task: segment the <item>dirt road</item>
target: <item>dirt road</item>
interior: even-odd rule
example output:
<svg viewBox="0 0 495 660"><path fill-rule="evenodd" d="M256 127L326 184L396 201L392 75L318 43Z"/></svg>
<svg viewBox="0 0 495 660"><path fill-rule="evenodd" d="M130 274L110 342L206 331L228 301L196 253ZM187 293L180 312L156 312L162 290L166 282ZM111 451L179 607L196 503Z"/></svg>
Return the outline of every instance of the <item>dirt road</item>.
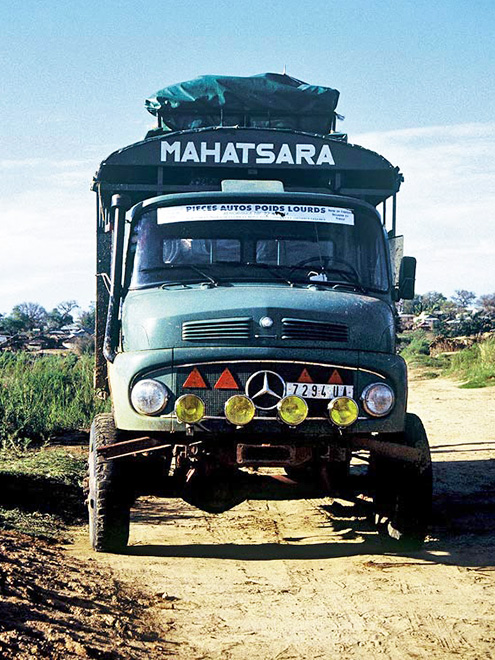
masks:
<svg viewBox="0 0 495 660"><path fill-rule="evenodd" d="M359 504L327 500L263 502L247 502L220 516L206 514L178 501L146 498L139 501L134 512L129 552L126 556L96 555L88 550L86 536L81 535L69 552L80 558L96 558L97 564L110 567L122 578L151 593L162 632L161 646L177 659L278 660L329 658L455 658L470 659L495 658L495 389L461 390L448 380L412 380L409 409L422 417L430 437L435 465L435 489L433 526L424 550L404 556L385 553Z"/></svg>

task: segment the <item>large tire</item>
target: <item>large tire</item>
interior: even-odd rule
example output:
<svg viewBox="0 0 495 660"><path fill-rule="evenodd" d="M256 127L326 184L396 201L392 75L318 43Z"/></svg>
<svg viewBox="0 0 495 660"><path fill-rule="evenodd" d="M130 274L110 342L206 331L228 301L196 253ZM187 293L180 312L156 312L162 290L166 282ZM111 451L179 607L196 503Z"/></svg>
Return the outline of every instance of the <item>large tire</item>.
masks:
<svg viewBox="0 0 495 660"><path fill-rule="evenodd" d="M416 415L407 414L405 429L402 440L405 445L419 449L422 457L419 463L408 463L379 456L372 456L372 471L375 521L380 531L392 539L398 549L419 549L423 544L427 533L432 504L432 466L428 440L422 422Z"/></svg>
<svg viewBox="0 0 495 660"><path fill-rule="evenodd" d="M98 552L122 552L127 547L130 523L130 510L132 502L131 490L126 481L126 469L125 459L106 460L102 455L97 452L98 448L117 442L117 433L112 414L103 413L96 416L91 427L89 457L89 492L88 496L89 530L90 542L93 549Z"/></svg>

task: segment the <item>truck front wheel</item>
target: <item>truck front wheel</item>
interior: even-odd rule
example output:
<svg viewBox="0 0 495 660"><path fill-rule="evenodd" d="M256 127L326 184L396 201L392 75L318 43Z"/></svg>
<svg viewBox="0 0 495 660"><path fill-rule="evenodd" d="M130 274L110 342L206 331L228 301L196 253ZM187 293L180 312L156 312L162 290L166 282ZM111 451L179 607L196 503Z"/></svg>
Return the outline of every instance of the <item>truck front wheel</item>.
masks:
<svg viewBox="0 0 495 660"><path fill-rule="evenodd" d="M130 510L132 499L129 486L126 482L126 464L121 459L107 460L97 451L99 448L117 441L117 433L112 414L103 413L96 416L91 427L89 457L89 486L88 503L90 544L96 552L121 552L126 548L128 540L130 523Z"/></svg>
<svg viewBox="0 0 495 660"><path fill-rule="evenodd" d="M403 442L407 446L420 450L422 459L417 463L407 463L379 456L372 456L372 481L374 493L374 514L379 530L384 532L403 549L417 549L421 547L426 537L432 502L432 470L431 457L427 437L422 422L416 415L407 414Z"/></svg>

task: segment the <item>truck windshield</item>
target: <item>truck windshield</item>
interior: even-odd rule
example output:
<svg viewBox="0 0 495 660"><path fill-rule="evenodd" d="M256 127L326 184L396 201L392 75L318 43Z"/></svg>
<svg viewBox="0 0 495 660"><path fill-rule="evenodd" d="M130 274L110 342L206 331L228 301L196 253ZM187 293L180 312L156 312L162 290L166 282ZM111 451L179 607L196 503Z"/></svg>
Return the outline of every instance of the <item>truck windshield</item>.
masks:
<svg viewBox="0 0 495 660"><path fill-rule="evenodd" d="M130 289L146 288L171 283L206 281L218 282L231 281L274 281L283 280L293 283L308 283L314 281L364 290L383 292L388 290L388 275L382 230L376 219L360 212L354 212L352 225L329 222L290 221L265 219L236 220L203 220L159 223L156 209L142 215L133 226L130 239L128 280Z"/></svg>

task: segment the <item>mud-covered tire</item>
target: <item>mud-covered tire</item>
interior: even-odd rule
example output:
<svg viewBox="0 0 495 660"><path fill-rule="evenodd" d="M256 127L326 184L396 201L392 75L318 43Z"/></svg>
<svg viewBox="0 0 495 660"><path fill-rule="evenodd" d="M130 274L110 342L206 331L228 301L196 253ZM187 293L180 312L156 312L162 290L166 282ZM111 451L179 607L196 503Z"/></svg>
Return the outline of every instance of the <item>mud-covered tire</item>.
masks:
<svg viewBox="0 0 495 660"><path fill-rule="evenodd" d="M372 456L372 476L374 496L373 500L375 520L379 530L393 541L397 548L406 549L419 549L423 544L427 533L432 504L432 465L428 440L422 422L416 415L407 414L403 442L406 445L420 450L421 456L419 463L408 463L379 456Z"/></svg>
<svg viewBox="0 0 495 660"><path fill-rule="evenodd" d="M132 500L130 488L126 478L126 465L121 459L105 460L102 455L98 453L97 449L117 441L117 433L112 414L103 413L96 416L91 427L89 454L89 490L88 497L89 531L90 543L93 549L98 552L121 552L127 547L130 523L130 511Z"/></svg>

